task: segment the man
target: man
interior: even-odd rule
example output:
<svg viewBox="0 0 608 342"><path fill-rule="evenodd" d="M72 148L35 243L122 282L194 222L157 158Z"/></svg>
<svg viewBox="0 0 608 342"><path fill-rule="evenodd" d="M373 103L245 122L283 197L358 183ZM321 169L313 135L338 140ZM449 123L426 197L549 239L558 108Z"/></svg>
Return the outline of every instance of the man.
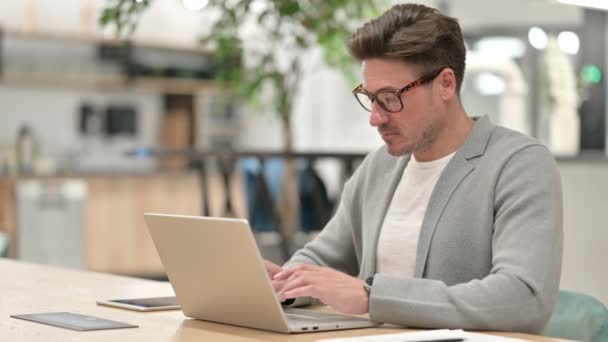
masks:
<svg viewBox="0 0 608 342"><path fill-rule="evenodd" d="M371 320L414 327L541 332L550 316L558 294L562 253L562 205L560 179L553 157L543 145L521 134L492 124L487 117L471 120L464 110L459 97L465 66L465 49L460 28L456 20L423 5L405 4L395 6L378 18L364 25L349 39L348 46L352 55L362 62L363 83L353 91L361 105L370 112L370 124L378 130L386 145L368 155L346 185L336 214L318 236L295 254L283 268L268 262L267 267L280 300L297 298L296 304L306 304L316 299L342 312L354 314L369 313Z"/></svg>

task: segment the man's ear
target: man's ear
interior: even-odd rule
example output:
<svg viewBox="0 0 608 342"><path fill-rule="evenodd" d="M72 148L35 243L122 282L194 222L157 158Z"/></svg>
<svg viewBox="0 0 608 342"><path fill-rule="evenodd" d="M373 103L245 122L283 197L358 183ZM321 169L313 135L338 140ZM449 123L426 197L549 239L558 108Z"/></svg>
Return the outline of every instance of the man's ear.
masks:
<svg viewBox="0 0 608 342"><path fill-rule="evenodd" d="M456 87L457 83L456 81L456 77L452 69L446 67L439 75L437 78L439 82L440 86L441 96L442 100L448 100L455 96L456 92Z"/></svg>

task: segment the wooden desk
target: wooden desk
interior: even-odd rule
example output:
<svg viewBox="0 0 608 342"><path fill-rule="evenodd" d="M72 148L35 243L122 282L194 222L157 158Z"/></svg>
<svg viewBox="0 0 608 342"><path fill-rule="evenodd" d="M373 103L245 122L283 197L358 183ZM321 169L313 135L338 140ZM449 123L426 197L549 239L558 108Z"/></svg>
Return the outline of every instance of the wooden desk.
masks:
<svg viewBox="0 0 608 342"><path fill-rule="evenodd" d="M141 313L95 305L95 300L102 299L173 295L172 287L167 283L82 271L65 269L19 262L0 258L0 341L46 341L50 342L91 341L170 341L174 342L187 341L311 341L324 338L405 332L405 329L379 328L289 335L188 319L179 311ZM84 332L78 332L10 318L9 315L47 312L68 311L136 324L140 328ZM496 333L499 335L517 337L533 341L561 341L556 339L516 333Z"/></svg>

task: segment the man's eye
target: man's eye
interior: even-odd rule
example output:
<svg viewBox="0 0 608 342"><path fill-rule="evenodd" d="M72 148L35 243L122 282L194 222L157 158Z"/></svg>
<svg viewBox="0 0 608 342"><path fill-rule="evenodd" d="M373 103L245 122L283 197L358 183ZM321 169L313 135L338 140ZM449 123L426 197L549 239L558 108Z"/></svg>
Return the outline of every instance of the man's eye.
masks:
<svg viewBox="0 0 608 342"><path fill-rule="evenodd" d="M378 98L383 102L387 104L393 104L398 102L398 98L391 94L379 94Z"/></svg>

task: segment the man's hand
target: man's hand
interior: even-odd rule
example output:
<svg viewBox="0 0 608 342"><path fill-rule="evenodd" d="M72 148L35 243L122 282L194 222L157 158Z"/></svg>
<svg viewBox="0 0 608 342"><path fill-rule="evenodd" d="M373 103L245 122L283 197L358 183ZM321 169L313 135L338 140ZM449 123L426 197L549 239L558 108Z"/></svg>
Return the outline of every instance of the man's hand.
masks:
<svg viewBox="0 0 608 342"><path fill-rule="evenodd" d="M275 264L270 261L266 260L264 260L265 267L271 279L278 273L283 270L282 269L280 266L279 266Z"/></svg>
<svg viewBox="0 0 608 342"><path fill-rule="evenodd" d="M270 277L273 287L276 293L280 292L285 281L280 281L274 280L275 275L281 272L282 268L279 266L267 260L264 260L265 267L267 272Z"/></svg>
<svg viewBox="0 0 608 342"><path fill-rule="evenodd" d="M364 281L348 275L330 268L306 264L302 264L282 271L274 275L273 280L273 284L280 284L279 289L275 286L280 301L292 298L307 296L313 297L341 312L351 314L364 314L368 312L368 296L364 288Z"/></svg>

